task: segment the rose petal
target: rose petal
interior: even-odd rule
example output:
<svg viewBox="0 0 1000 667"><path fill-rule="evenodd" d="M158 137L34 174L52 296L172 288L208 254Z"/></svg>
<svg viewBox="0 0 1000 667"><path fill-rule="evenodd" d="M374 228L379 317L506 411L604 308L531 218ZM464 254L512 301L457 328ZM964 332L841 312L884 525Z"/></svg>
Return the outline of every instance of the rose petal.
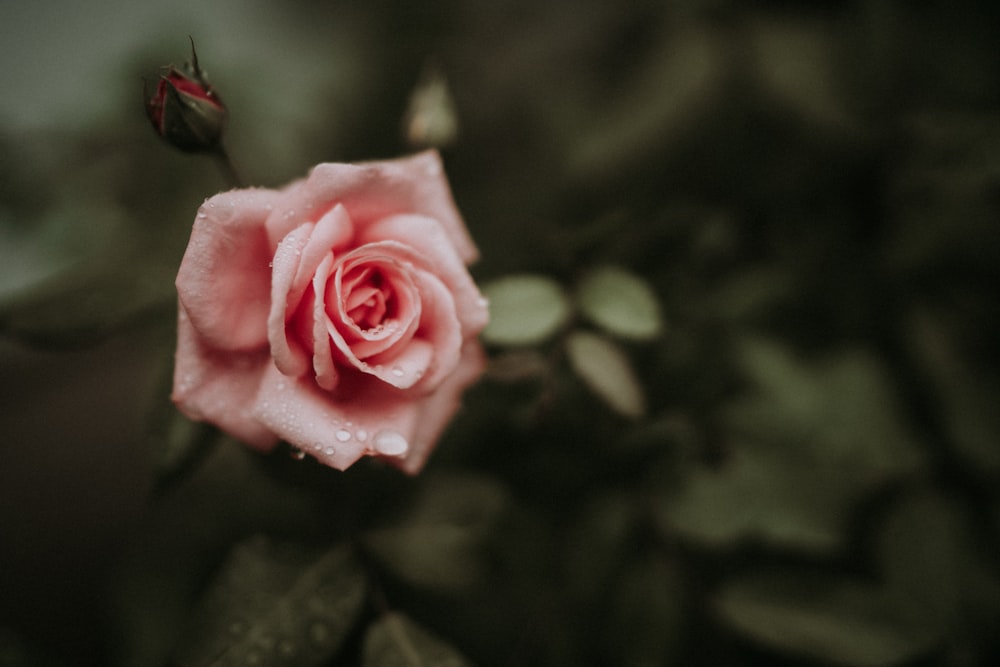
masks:
<svg viewBox="0 0 1000 667"><path fill-rule="evenodd" d="M343 391L343 399L335 399L307 381L300 381L281 375L277 369L270 368L265 371L253 410L256 418L283 439L327 465L343 470L371 451L378 435L387 432L399 434L405 440L414 430L419 406L397 392L387 391L382 383L365 377L355 378L349 391Z"/></svg>
<svg viewBox="0 0 1000 667"><path fill-rule="evenodd" d="M269 308L270 282L267 266L271 256L264 225L269 210L280 194L271 190L251 189L221 193L206 201L199 210L193 226L191 237L180 266L176 281L179 299L190 319L191 324L208 344L221 350L239 350L257 347L267 340L267 313Z"/></svg>
<svg viewBox="0 0 1000 667"><path fill-rule="evenodd" d="M379 364L389 367L396 382L387 381L401 388L414 387L418 379L423 390L433 389L443 377L452 372L458 363L463 342L454 301L447 287L433 274L423 271L415 271L413 277L420 297L422 310L419 324L413 337L406 345L369 359L369 364ZM430 351L426 363L422 356L418 365L408 358L409 348L425 347ZM406 379L405 384L398 382Z"/></svg>
<svg viewBox="0 0 1000 667"><path fill-rule="evenodd" d="M295 285L303 250L309 241L309 236L315 226L310 223L305 223L286 235L279 244L272 261L270 310L266 320L267 336L275 363L281 372L290 376L299 376L307 372L309 365L308 354L297 341L289 339L287 323L298 306L308 285Z"/></svg>
<svg viewBox="0 0 1000 667"><path fill-rule="evenodd" d="M476 334L484 328L488 320L488 311L486 303L471 277L464 263L451 244L441 225L435 220L420 215L395 215L377 221L359 230L357 243L374 243L382 241L391 241L398 244L405 259L440 277L453 296L463 336L468 337Z"/></svg>
<svg viewBox="0 0 1000 667"><path fill-rule="evenodd" d="M404 458L393 463L408 474L416 474L423 466L437 442L461 405L461 399L466 389L479 378L486 366L486 359L481 346L477 341L473 340L466 343L462 349L460 359L454 371L421 403L418 417L410 439L410 449Z"/></svg>
<svg viewBox="0 0 1000 667"><path fill-rule="evenodd" d="M271 366L267 348L263 347L257 352L224 352L211 349L201 342L182 305L179 309L178 324L178 338L172 398L179 410L191 419L210 422L234 436L260 450L269 450L277 443L277 437L253 417L252 410L265 368Z"/></svg>
<svg viewBox="0 0 1000 667"><path fill-rule="evenodd" d="M393 160L356 164L322 164L315 167L306 179L285 190L281 201L267 221L268 234L274 244L303 221L314 220L338 203L344 206L358 229L390 215L402 213L417 213L438 221L461 259L468 264L478 258L478 252L455 205L450 187L444 174L440 157L436 151L427 151L409 157Z"/></svg>
<svg viewBox="0 0 1000 667"><path fill-rule="evenodd" d="M420 322L422 305L419 293L413 281L414 268L410 262L401 263L394 259L387 244L369 244L345 255L337 266L335 280L327 286L326 304L335 304L335 323L345 345L343 351L350 350L346 358L366 361L376 355L383 354L406 344L412 337ZM383 288L391 290L396 300L396 314L380 328L364 330L354 322L348 311L348 305L342 295L362 289L363 285L350 279L359 267L379 269L382 279L390 283ZM356 367L365 370L352 361Z"/></svg>
<svg viewBox="0 0 1000 667"><path fill-rule="evenodd" d="M313 305L313 366L317 384L328 392L336 387L339 377L333 356L330 336L328 332L329 320L323 300L315 299ZM333 255L329 254L319 266L313 280L313 294L325 294L327 284L334 261Z"/></svg>

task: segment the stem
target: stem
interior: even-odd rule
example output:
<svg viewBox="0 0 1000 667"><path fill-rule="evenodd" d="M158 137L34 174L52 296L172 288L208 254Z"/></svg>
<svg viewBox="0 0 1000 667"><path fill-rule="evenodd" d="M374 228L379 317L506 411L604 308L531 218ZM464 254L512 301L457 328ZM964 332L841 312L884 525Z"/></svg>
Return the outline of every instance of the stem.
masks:
<svg viewBox="0 0 1000 667"><path fill-rule="evenodd" d="M218 148L213 154L225 178L231 187L235 188L244 187L244 183L231 158L223 145L219 144Z"/></svg>

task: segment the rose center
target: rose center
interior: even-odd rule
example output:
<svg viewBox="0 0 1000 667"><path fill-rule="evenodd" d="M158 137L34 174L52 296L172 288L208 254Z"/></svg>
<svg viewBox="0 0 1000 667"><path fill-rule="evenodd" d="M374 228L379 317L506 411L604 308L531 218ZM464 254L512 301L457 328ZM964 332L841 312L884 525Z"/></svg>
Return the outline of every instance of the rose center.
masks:
<svg viewBox="0 0 1000 667"><path fill-rule="evenodd" d="M390 287L391 283L377 267L368 266L352 272L343 283L342 298L346 315L362 330L371 330L384 326L386 322L396 318L398 307L395 291Z"/></svg>

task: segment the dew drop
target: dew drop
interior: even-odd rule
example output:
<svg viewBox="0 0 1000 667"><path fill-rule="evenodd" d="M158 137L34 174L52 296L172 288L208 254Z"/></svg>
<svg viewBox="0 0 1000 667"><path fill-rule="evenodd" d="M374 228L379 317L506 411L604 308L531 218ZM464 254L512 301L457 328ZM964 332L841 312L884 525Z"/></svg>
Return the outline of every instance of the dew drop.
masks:
<svg viewBox="0 0 1000 667"><path fill-rule="evenodd" d="M351 432L345 429L339 429L335 434L335 438L340 442L345 442L349 441L352 437Z"/></svg>
<svg viewBox="0 0 1000 667"><path fill-rule="evenodd" d="M331 447L327 447L323 450L326 455L331 456L335 454L336 452L335 448Z"/></svg>
<svg viewBox="0 0 1000 667"><path fill-rule="evenodd" d="M313 444L313 449L317 451L318 451L322 450L323 446L324 445L320 442L318 441Z"/></svg>
<svg viewBox="0 0 1000 667"><path fill-rule="evenodd" d="M207 213L204 211L199 211L197 215L198 220L199 219L203 219L207 218Z"/></svg>
<svg viewBox="0 0 1000 667"><path fill-rule="evenodd" d="M368 437L368 432L364 429L359 429L356 433L355 438L360 442L365 442Z"/></svg>
<svg viewBox="0 0 1000 667"><path fill-rule="evenodd" d="M373 445L376 452L388 456L402 456L409 450L409 444L404 436L397 432L392 430L383 430L376 434L373 440Z"/></svg>
<svg viewBox="0 0 1000 667"><path fill-rule="evenodd" d="M398 366L393 366L390 371L393 376L398 377L403 377L404 371L402 367Z"/></svg>
<svg viewBox="0 0 1000 667"><path fill-rule="evenodd" d="M292 448L291 453L291 457L296 460L303 460L307 454L303 450L296 448Z"/></svg>
<svg viewBox="0 0 1000 667"><path fill-rule="evenodd" d="M479 297L477 303L480 307L484 308L488 308L489 306L489 299L485 297Z"/></svg>

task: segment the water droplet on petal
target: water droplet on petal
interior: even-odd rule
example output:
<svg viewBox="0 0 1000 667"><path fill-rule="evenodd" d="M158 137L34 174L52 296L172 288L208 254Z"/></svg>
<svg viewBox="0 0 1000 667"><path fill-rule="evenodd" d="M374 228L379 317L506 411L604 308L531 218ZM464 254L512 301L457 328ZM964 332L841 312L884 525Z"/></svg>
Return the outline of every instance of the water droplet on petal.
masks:
<svg viewBox="0 0 1000 667"><path fill-rule="evenodd" d="M376 434L373 440L373 444L375 451L382 455L391 456L402 456L409 450L409 444L404 436L397 432L392 430L384 430Z"/></svg>
<svg viewBox="0 0 1000 667"><path fill-rule="evenodd" d="M352 437L351 432L345 429L341 429L336 432L335 436L337 440L341 442L345 442L349 441Z"/></svg>
<svg viewBox="0 0 1000 667"><path fill-rule="evenodd" d="M329 456L333 456L336 452L335 448L331 447L327 447L324 449L324 453Z"/></svg>
<svg viewBox="0 0 1000 667"><path fill-rule="evenodd" d="M368 432L364 429L359 429L356 433L355 438L360 442L365 442L368 437Z"/></svg>
<svg viewBox="0 0 1000 667"><path fill-rule="evenodd" d="M305 458L306 454L304 451L297 448L292 448L291 453L292 458L296 460L302 460Z"/></svg>
<svg viewBox="0 0 1000 667"><path fill-rule="evenodd" d="M398 377L403 377L404 373L405 373L402 367L398 366L393 366L390 371L393 376Z"/></svg>

